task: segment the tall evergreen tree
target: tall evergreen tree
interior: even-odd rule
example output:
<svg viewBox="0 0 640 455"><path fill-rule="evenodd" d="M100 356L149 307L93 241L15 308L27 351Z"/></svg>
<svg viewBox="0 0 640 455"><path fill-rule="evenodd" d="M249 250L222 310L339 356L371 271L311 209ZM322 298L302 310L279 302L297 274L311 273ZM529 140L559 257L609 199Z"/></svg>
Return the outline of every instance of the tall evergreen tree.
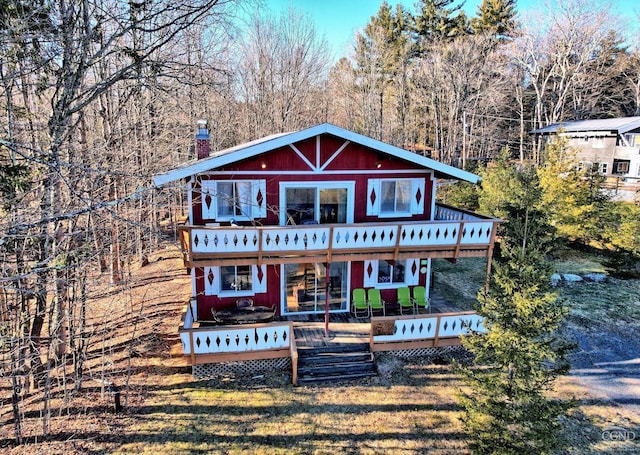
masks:
<svg viewBox="0 0 640 455"><path fill-rule="evenodd" d="M417 34L429 43L436 41L449 40L464 35L469 34L470 30L468 18L462 9L463 3L454 6L455 0L422 0L416 4L418 12L415 18L415 25Z"/></svg>
<svg viewBox="0 0 640 455"><path fill-rule="evenodd" d="M542 203L559 235L567 238L576 239L584 243L601 240L603 229L602 223L611 211L609 207L610 201L607 195L600 190L603 177L597 169L581 167L576 157L576 151L567 145L566 139L560 139L546 145L543 154L543 162L537 171L542 189Z"/></svg>
<svg viewBox="0 0 640 455"><path fill-rule="evenodd" d="M547 393L553 389L556 377L569 371L569 365L565 357L571 346L559 339L557 331L568 310L550 288L551 268L544 258L549 248L548 222L544 212L538 209L542 193L534 170L529 169L516 174L523 188L529 188L519 200L504 204L502 209L506 216L506 225L501 246L501 258L496 262L489 289L479 293L476 311L485 318L486 333L471 335L463 339L463 344L475 357L474 366L459 366L459 371L467 388L459 394L459 401L464 409L463 422L470 441L470 447L474 453L542 454L551 452L560 445L560 416L566 413L570 404L550 399Z"/></svg>
<svg viewBox="0 0 640 455"><path fill-rule="evenodd" d="M394 11L387 2L383 2L376 16L372 16L363 33L359 33L356 37L354 69L355 78L354 91L358 94L361 120L358 131L384 141L391 142L399 141L398 145L402 145L403 140L394 138L391 132L395 117L400 118L398 123L403 124L403 120L406 115L406 89L408 68L410 57L412 21L411 15L398 4ZM388 100L398 100L395 110L388 107L395 103Z"/></svg>
<svg viewBox="0 0 640 455"><path fill-rule="evenodd" d="M471 27L474 33L486 33L499 38L503 38L511 35L515 29L517 24L515 19L516 13L516 5L515 0L483 0L481 4L478 6L477 17L472 18L470 22Z"/></svg>

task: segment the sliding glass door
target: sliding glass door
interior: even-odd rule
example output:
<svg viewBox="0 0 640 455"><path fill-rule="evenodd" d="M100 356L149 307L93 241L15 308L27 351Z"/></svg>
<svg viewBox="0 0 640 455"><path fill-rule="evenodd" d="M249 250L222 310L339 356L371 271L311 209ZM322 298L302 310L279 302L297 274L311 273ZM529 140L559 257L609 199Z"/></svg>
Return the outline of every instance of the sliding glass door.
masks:
<svg viewBox="0 0 640 455"><path fill-rule="evenodd" d="M348 281L348 267L346 262L330 264L328 277L325 265L316 263L287 264L283 265L285 284L284 288L286 296L283 314L301 313L325 313L325 303L329 304L329 311L348 311L347 303Z"/></svg>
<svg viewBox="0 0 640 455"><path fill-rule="evenodd" d="M330 264L328 274L326 264L314 263L304 263L302 258L301 263L282 265L282 272L284 303L282 310L283 314L306 313L321 313L325 311L325 302L329 304L329 311L348 311L349 273L349 263L343 262ZM354 182L281 182L281 225L314 225L348 223L353 223L353 206Z"/></svg>
<svg viewBox="0 0 640 455"><path fill-rule="evenodd" d="M349 182L323 183L304 183L291 183L283 184L281 193L284 197L281 205L284 209L281 213L281 225L287 225L353 223L353 203L352 199L353 189L353 183Z"/></svg>

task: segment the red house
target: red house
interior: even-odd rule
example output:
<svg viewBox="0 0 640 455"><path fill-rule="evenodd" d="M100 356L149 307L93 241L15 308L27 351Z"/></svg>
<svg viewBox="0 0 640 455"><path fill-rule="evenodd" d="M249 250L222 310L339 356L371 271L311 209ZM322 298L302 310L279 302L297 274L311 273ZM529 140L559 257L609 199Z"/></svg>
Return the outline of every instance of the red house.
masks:
<svg viewBox="0 0 640 455"><path fill-rule="evenodd" d="M185 330L198 322L212 321L222 310L235 308L239 300L248 299L257 307L275 308L277 320L286 320L289 315L350 312L354 288L379 289L385 302L396 302L399 288L422 286L429 290L431 258L491 257L498 220L436 204L438 179L454 179L477 183L479 176L327 123L296 132L274 135L228 149L210 153L206 122L200 120L197 138L198 160L154 177L156 186L185 181L189 203L188 222L179 228L185 265L192 275L193 295L183 326ZM183 334L183 344L193 363L197 363L198 340Z"/></svg>

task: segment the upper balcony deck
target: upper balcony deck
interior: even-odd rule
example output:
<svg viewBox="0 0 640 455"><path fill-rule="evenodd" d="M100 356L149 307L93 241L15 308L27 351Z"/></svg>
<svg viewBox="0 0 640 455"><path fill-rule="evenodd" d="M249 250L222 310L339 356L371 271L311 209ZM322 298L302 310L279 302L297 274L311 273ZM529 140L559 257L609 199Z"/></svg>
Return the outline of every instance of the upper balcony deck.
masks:
<svg viewBox="0 0 640 455"><path fill-rule="evenodd" d="M491 257L497 228L500 220L438 204L434 221L403 222L399 221L368 223L232 227L183 225L178 227L184 262L187 267L230 265L273 264L308 262L328 263L346 261L379 260L396 260L412 258L436 258Z"/></svg>

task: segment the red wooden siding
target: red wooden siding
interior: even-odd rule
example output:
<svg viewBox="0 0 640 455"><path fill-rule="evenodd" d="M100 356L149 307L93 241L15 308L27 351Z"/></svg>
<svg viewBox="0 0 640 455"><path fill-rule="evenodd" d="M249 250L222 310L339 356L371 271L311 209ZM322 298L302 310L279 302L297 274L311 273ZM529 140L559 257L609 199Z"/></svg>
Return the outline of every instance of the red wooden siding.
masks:
<svg viewBox="0 0 640 455"><path fill-rule="evenodd" d="M366 215L368 184L369 178L425 178L425 192L423 196L424 214L408 216L402 220L428 220L431 216L433 189L432 174L426 170L419 173L406 173L417 170L415 164L385 155L375 150L350 142L329 164L325 170L333 173L314 172L304 160L289 146L284 147L234 163L224 168L214 170L208 178L219 180L247 180L262 179L266 180L266 192L264 196L267 207L279 207L280 201L279 188L280 182L322 182L355 181L354 223L379 221L378 217ZM319 164L317 152L317 141L316 137L293 144L313 166L322 166L345 144L345 140L329 135L322 135L320 141ZM195 272L196 277L195 290L198 302L198 319L211 319L211 308L221 309L235 306L235 297L204 296L204 270L196 267ZM281 281L280 266L269 265L267 269L267 292L252 296L255 305L276 306L280 313ZM197 225L216 220L202 220L202 210L198 182L194 184L193 201L193 224ZM364 262L352 262L350 289L363 287ZM279 225L279 216L276 210L267 210L267 217L256 221L264 225ZM382 291L382 298L391 301L396 297L396 289L387 289ZM425 276L420 273L420 281L424 284ZM238 224L250 224L246 220Z"/></svg>

